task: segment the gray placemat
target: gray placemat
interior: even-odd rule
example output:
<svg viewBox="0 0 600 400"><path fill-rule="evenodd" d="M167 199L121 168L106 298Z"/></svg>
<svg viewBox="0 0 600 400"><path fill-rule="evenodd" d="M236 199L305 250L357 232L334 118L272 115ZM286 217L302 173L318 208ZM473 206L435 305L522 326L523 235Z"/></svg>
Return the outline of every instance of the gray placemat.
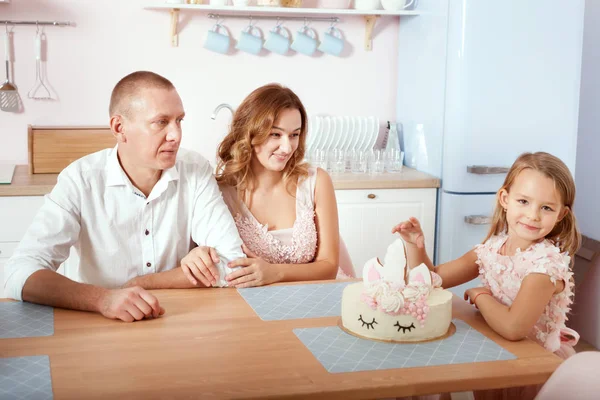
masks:
<svg viewBox="0 0 600 400"><path fill-rule="evenodd" d="M516 359L514 355L492 341L460 320L453 320L456 328L454 335L442 340L418 344L403 344L378 342L356 337L345 332L337 326L314 328L301 328L293 330L296 335L328 372L334 373L416 367Z"/></svg>
<svg viewBox="0 0 600 400"><path fill-rule="evenodd" d="M49 356L27 356L29 357L5 358L0 358L0 399L6 400L21 399L42 400L49 399L53 399L52 385L50 371Z"/></svg>
<svg viewBox="0 0 600 400"><path fill-rule="evenodd" d="M341 316L341 301L343 289L352 282L335 283L270 286L254 288L238 289L239 293L258 315L263 320L281 320L322 317Z"/></svg>
<svg viewBox="0 0 600 400"><path fill-rule="evenodd" d="M0 302L0 321L3 321L0 325L0 338L18 338L42 336L50 336L54 334L54 308L25 302Z"/></svg>

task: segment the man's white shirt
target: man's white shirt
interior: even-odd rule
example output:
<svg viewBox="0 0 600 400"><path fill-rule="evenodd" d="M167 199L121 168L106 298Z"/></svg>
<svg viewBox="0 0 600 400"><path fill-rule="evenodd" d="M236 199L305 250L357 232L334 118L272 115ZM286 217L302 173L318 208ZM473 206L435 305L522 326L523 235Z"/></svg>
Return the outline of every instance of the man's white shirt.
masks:
<svg viewBox="0 0 600 400"><path fill-rule="evenodd" d="M200 154L184 149L179 150L175 167L165 170L147 198L131 183L119 164L116 147L97 152L74 162L59 174L57 183L51 193L45 196L45 201L15 252L5 266L5 292L7 297L21 300L23 285L34 272L44 269L56 270L66 259L65 275L73 280L109 288L118 288L134 277L165 271L179 266L181 260L196 244L215 247L219 255L220 286L225 286L224 276L233 270L226 267L229 261L245 256L241 248L242 243L232 217L223 200L209 164ZM72 247L76 256L68 258Z"/></svg>

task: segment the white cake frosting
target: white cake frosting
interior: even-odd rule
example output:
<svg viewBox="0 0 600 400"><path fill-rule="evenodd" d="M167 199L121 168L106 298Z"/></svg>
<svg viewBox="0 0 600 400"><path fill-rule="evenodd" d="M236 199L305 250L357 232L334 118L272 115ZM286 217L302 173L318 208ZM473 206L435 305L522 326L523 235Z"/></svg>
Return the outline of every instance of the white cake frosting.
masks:
<svg viewBox="0 0 600 400"><path fill-rule="evenodd" d="M449 331L452 315L452 293L441 288L441 278L422 264L405 273L407 269L404 242L399 238L388 247L383 266L376 257L368 261L363 270L363 282L349 285L344 290L342 298L342 325L349 332L367 338L391 341L424 341L443 336Z"/></svg>

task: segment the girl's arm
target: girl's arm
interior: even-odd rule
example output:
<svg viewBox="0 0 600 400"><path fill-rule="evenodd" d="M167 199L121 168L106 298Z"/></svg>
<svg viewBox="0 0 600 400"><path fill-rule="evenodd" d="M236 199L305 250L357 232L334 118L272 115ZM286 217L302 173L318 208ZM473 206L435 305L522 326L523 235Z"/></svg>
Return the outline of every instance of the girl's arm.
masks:
<svg viewBox="0 0 600 400"><path fill-rule="evenodd" d="M533 273L526 276L522 283L516 298L511 306L505 306L490 295L482 294L476 297L475 304L490 327L506 339L515 341L520 340L528 335L550 301L554 293L558 293L564 289L564 282L560 281L556 286L552 283L548 275ZM481 290L477 288L467 291L466 296L471 296L470 291Z"/></svg>
<svg viewBox="0 0 600 400"><path fill-rule="evenodd" d="M474 249L466 253L461 257L455 260L440 265L435 267L428 256L424 247L419 247L411 243L406 242L408 267L413 268L423 263L432 271L437 273L442 279L442 286L446 289L465 283L474 279L479 275L477 263L476 265L477 256Z"/></svg>
<svg viewBox="0 0 600 400"><path fill-rule="evenodd" d="M293 281L314 280L335 279L337 273L339 261L339 243L340 245L338 214L337 206L333 184L331 178L324 170L317 168L317 174L315 192L315 220L318 240L317 251L314 262L305 264L277 264L277 268L280 273L280 281Z"/></svg>
<svg viewBox="0 0 600 400"><path fill-rule="evenodd" d="M416 218L412 217L409 220L402 222L392 229L392 233L399 233L404 241L406 248L406 255L409 268L413 268L423 263L431 270L440 275L442 279L442 286L445 288L450 288L472 280L478 276L478 267L476 263L477 257L475 250L471 250L456 260L435 267L426 253L424 235L419 222Z"/></svg>
<svg viewBox="0 0 600 400"><path fill-rule="evenodd" d="M447 289L468 282L476 278L479 274L478 266L476 263L477 257L474 248L459 258L455 260L437 266L434 270L442 279L442 288Z"/></svg>

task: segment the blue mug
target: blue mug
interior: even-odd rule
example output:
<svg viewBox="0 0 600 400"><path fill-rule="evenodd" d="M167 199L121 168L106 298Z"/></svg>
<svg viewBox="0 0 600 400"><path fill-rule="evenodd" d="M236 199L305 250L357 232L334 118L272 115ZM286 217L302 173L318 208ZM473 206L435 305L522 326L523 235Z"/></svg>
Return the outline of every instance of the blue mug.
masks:
<svg viewBox="0 0 600 400"><path fill-rule="evenodd" d="M337 56L341 54L344 48L345 42L341 33L338 29L334 27L330 27L323 36L323 38L318 48L321 52Z"/></svg>
<svg viewBox="0 0 600 400"><path fill-rule="evenodd" d="M270 34L266 41L265 40L264 46L266 49L276 53L284 55L288 52L290 45L290 35L286 28L279 25L270 31Z"/></svg>
<svg viewBox="0 0 600 400"><path fill-rule="evenodd" d="M242 32L238 41L236 45L236 49L256 55L259 54L263 46L263 41L261 32L259 28L251 25L248 25Z"/></svg>
<svg viewBox="0 0 600 400"><path fill-rule="evenodd" d="M300 53L310 56L314 53L317 48L317 37L316 33L313 29L306 26L303 26L297 33L296 37L291 45L292 49Z"/></svg>
<svg viewBox="0 0 600 400"><path fill-rule="evenodd" d="M204 48L216 52L224 54L229 51L230 43L230 37L227 33L227 30L223 26L219 24L215 24L208 33L208 34L204 43ZM219 30L223 30L226 34L219 33Z"/></svg>

